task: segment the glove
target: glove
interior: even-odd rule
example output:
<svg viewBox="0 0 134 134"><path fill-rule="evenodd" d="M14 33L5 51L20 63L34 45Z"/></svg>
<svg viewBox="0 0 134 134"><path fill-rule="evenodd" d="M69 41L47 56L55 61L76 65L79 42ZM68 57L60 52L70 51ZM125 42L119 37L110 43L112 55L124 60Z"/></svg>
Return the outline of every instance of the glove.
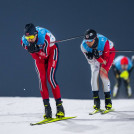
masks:
<svg viewBox="0 0 134 134"><path fill-rule="evenodd" d="M88 59L92 60L93 58L93 53L89 52L87 53L85 53Z"/></svg>
<svg viewBox="0 0 134 134"><path fill-rule="evenodd" d="M126 71L124 71L120 74L120 78L124 78L122 79L127 80L129 77L129 72L125 70Z"/></svg>
<svg viewBox="0 0 134 134"><path fill-rule="evenodd" d="M93 49L93 55L95 59L98 59L100 57L99 54L98 50L97 49Z"/></svg>
<svg viewBox="0 0 134 134"><path fill-rule="evenodd" d="M34 42L35 43L29 43L29 47L28 45L27 48L28 52L32 53L37 52L41 51L40 50L38 45Z"/></svg>

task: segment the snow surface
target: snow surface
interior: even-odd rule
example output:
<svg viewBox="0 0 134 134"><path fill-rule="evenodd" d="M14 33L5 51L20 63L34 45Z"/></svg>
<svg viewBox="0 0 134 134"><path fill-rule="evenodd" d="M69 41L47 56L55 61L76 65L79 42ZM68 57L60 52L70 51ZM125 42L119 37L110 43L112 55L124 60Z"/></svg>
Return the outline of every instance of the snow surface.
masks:
<svg viewBox="0 0 134 134"><path fill-rule="evenodd" d="M42 101L42 99L38 97L39 98L29 97L0 97L0 134L77 134L75 133L82 134L134 134L134 101L133 99L129 99L113 100L113 108L117 109L115 110L117 111L113 112L103 115L102 116L99 112L95 115L89 115L89 114L93 109L93 100L63 99L63 104L65 109L66 115L67 116L77 116L77 118L48 124L34 126L30 126L31 121L32 123L40 121L43 119L44 109ZM56 111L55 102L53 98L51 98L50 101L52 107L53 113L53 118L55 115ZM101 100L101 105L103 109L104 107L104 100Z"/></svg>

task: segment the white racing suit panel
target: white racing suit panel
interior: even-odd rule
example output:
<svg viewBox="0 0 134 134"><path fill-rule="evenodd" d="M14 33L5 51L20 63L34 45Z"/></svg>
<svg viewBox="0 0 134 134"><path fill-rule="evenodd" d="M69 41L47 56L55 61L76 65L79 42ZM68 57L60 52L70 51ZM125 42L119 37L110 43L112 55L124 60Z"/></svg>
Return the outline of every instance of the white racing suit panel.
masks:
<svg viewBox="0 0 134 134"><path fill-rule="evenodd" d="M103 88L104 92L110 92L110 83L109 78L107 78L103 76L104 77L101 77L103 85Z"/></svg>
<svg viewBox="0 0 134 134"><path fill-rule="evenodd" d="M56 41L56 39L53 34L49 33L46 34L50 37L50 47L54 45L56 43L51 43L54 42Z"/></svg>
<svg viewBox="0 0 134 134"><path fill-rule="evenodd" d="M99 90L98 85L99 82L98 81L99 76L100 64L97 60L93 59L94 62L90 63L91 62L87 62L90 64L91 70L91 83L92 91L98 91Z"/></svg>
<svg viewBox="0 0 134 134"><path fill-rule="evenodd" d="M81 44L81 50L85 56L87 60L90 65L91 69L91 83L92 91L98 91L99 90L98 87L98 79L100 67L100 63L94 58L91 60L88 59L85 53L86 52L87 52L82 46Z"/></svg>

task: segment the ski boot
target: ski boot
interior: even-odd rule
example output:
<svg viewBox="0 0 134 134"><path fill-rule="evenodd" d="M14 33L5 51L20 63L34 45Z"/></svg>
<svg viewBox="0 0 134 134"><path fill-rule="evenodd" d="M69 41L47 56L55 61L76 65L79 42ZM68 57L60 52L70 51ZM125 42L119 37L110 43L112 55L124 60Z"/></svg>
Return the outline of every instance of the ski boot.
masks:
<svg viewBox="0 0 134 134"><path fill-rule="evenodd" d="M64 107L63 109L62 101L59 99L56 100L56 105L57 109L56 118L61 118L65 116Z"/></svg>
<svg viewBox="0 0 134 134"><path fill-rule="evenodd" d="M98 93L98 91L93 91L94 104L93 108L96 110L99 110L100 108L100 99Z"/></svg>
<svg viewBox="0 0 134 134"><path fill-rule="evenodd" d="M96 110L99 110L100 108L100 101L99 96L98 98L94 98L94 104L93 108Z"/></svg>
<svg viewBox="0 0 134 134"><path fill-rule="evenodd" d="M43 100L45 108L45 115L43 116L45 120L46 119L51 119L52 117L52 113L50 104L48 99L44 99L46 100Z"/></svg>
<svg viewBox="0 0 134 134"><path fill-rule="evenodd" d="M105 107L108 111L109 110L112 108L112 104L110 92L105 92Z"/></svg>

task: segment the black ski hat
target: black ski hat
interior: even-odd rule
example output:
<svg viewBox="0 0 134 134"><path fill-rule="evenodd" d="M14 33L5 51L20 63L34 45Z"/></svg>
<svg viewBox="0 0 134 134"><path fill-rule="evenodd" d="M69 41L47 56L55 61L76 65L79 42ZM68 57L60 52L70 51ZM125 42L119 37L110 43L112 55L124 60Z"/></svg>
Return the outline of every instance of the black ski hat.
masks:
<svg viewBox="0 0 134 134"><path fill-rule="evenodd" d="M30 23L25 25L24 33L27 37L29 35L33 35L37 34L36 28L35 28L34 24Z"/></svg>
<svg viewBox="0 0 134 134"><path fill-rule="evenodd" d="M95 39L95 38L97 35L96 31L92 29L88 29L85 33L84 39L90 40L91 39Z"/></svg>

